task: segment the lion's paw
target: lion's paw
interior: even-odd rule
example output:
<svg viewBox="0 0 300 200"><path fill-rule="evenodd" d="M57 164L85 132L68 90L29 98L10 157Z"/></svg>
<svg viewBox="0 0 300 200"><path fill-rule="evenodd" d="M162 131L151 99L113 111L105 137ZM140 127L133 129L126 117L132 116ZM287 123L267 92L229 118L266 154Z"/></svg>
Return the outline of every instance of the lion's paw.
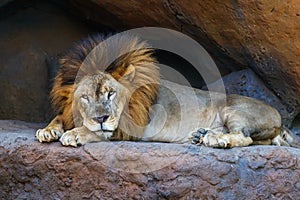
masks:
<svg viewBox="0 0 300 200"><path fill-rule="evenodd" d="M196 132L194 132L192 133L190 139L191 143L197 145L201 145L203 143L203 139L204 137L209 131L203 128L198 129Z"/></svg>
<svg viewBox="0 0 300 200"><path fill-rule="evenodd" d="M60 139L61 144L64 146L70 146L77 147L77 146L82 144L80 138L80 136L76 130L72 129L73 130L66 131L62 136Z"/></svg>
<svg viewBox="0 0 300 200"><path fill-rule="evenodd" d="M230 143L229 136L228 138L226 134L207 134L203 139L203 143L205 146L219 148L230 148L231 144Z"/></svg>
<svg viewBox="0 0 300 200"><path fill-rule="evenodd" d="M84 126L81 127L73 128L74 129L65 132L60 139L61 144L64 146L71 146L76 147L79 145L83 145L90 142L98 142L103 140L103 136L101 131L100 136L95 133L96 132L91 132L89 129Z"/></svg>
<svg viewBox="0 0 300 200"><path fill-rule="evenodd" d="M60 136L64 133L64 130L60 127L55 127L49 126L43 129L38 129L36 132L36 137L39 141L40 142L49 142L53 141L58 140Z"/></svg>

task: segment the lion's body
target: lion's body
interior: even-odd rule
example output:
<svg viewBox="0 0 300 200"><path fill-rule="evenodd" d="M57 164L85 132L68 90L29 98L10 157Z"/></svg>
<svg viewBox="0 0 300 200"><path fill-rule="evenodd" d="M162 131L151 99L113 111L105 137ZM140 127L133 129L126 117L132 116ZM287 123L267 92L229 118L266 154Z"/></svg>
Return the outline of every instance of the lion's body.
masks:
<svg viewBox="0 0 300 200"><path fill-rule="evenodd" d="M287 134L283 130L279 113L273 108L257 100L237 95L226 96L222 94L199 90L166 81L160 81L159 72L151 55L151 50L145 42L140 42L137 37L124 36L112 37L98 48L99 43L106 39L102 36L92 37L84 40L63 57L60 61L60 69L56 78L51 95L57 116L46 128L38 130L36 135L40 142L48 142L59 139L64 146L82 144L105 140L136 140L183 143L189 143L194 139L192 133L201 128L209 129L210 133L204 136L203 142L206 146L221 147L247 146L251 144L269 144L274 143L278 145L291 143L281 143L284 139L279 133Z"/></svg>
<svg viewBox="0 0 300 200"><path fill-rule="evenodd" d="M279 134L281 129L281 119L279 113L273 108L257 100L239 95L228 95L226 101L223 94L195 89L170 82L164 80L164 86L160 90L157 103L162 106L165 110L157 109L152 114L153 121L145 131L143 140L152 141L172 142L181 143L186 143L190 142L190 134L201 127L205 127L217 133L236 133L242 131L253 139L253 141L265 141L269 139L268 143L271 144L271 140ZM176 91L176 98L169 90ZM182 103L178 99L185 99ZM152 127L157 128L154 131ZM165 118L167 120L160 120ZM193 98L193 92L195 95Z"/></svg>

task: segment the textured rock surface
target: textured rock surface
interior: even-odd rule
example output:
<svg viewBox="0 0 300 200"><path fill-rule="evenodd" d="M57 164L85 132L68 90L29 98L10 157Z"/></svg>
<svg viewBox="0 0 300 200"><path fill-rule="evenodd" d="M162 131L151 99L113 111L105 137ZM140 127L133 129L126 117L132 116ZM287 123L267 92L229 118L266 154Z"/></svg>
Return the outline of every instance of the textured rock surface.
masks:
<svg viewBox="0 0 300 200"><path fill-rule="evenodd" d="M202 44L211 54L217 62L220 68L227 68L234 71L240 67L249 67L254 70L267 85L283 102L287 106L290 118L294 118L300 110L300 26L299 22L300 18L300 5L298 0L280 1L250 1L214 0L196 1L174 0L146 1L146 2L137 0L117 2L106 0L84 1L77 0L73 1L65 1L67 7L73 6L82 12L86 17L95 21L106 25L125 29L138 27L151 26L157 26L169 28L181 31L191 36Z"/></svg>
<svg viewBox="0 0 300 200"><path fill-rule="evenodd" d="M126 199L130 198L137 199L194 199L198 198L207 199L298 199L300 192L300 149L269 146L256 146L226 150L207 148L198 146L156 143L116 142L106 142L90 144L79 148L70 148L62 147L59 143L43 144L38 143L34 137L34 130L43 125L26 123L15 121L0 121L0 177L0 199L7 199Z"/></svg>

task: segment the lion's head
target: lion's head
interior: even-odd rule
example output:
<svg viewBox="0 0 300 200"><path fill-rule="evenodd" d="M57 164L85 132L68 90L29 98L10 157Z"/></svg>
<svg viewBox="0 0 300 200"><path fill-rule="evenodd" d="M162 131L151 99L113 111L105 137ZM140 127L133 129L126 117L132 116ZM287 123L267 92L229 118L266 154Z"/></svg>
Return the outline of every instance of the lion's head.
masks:
<svg viewBox="0 0 300 200"><path fill-rule="evenodd" d="M141 80L137 81L139 77L136 73L136 67L130 64L126 69L119 80L115 79L112 75L106 72L98 72L97 74L85 76L75 87L73 99L73 110L77 116L75 118L79 119L80 123L86 127L91 131L95 132L99 131L110 132L115 132L115 139L124 139L124 135L137 137L141 136L139 132L148 124L148 115L149 109L155 99L157 91L157 80L148 81L144 79L142 83Z"/></svg>
<svg viewBox="0 0 300 200"><path fill-rule="evenodd" d="M130 91L124 86L115 79L109 74L105 73L98 73L100 74L85 77L81 80L76 89L74 93L73 102L73 110L77 111L81 118L82 124L90 130L95 132L100 130L107 131L115 131L118 127L121 115L123 111L125 106L130 98Z"/></svg>
<svg viewBox="0 0 300 200"><path fill-rule="evenodd" d="M152 55L154 50L144 41L141 41L138 37L125 34L121 34L106 38L101 35L91 36L85 39L69 51L60 61L60 69L51 92L52 101L57 114L62 114L65 129L71 129L75 126L79 126L83 125L92 131L113 131L113 137L110 139L123 140L131 140L141 136L143 129L149 122L149 110L156 98L158 90L160 75L155 59Z"/></svg>

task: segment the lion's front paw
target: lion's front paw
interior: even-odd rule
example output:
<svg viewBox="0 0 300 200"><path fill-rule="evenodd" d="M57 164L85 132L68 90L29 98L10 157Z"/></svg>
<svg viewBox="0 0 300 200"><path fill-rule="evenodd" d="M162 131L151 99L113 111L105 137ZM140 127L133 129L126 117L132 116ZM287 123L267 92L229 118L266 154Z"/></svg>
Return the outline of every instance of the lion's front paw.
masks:
<svg viewBox="0 0 300 200"><path fill-rule="evenodd" d="M46 128L37 130L36 134L36 138L40 141L38 142L49 142L53 141L58 140L60 136L64 133L64 130L59 126L47 126Z"/></svg>
<svg viewBox="0 0 300 200"><path fill-rule="evenodd" d="M226 134L217 134L211 133L213 134L208 134L203 138L203 142L205 146L219 148L227 148L231 147L230 141Z"/></svg>
<svg viewBox="0 0 300 200"><path fill-rule="evenodd" d="M77 145L82 145L80 138L80 136L76 130L72 129L73 130L66 131L62 136L60 139L61 144L65 146L70 146L77 147Z"/></svg>
<svg viewBox="0 0 300 200"><path fill-rule="evenodd" d="M61 144L65 146L71 146L76 147L79 145L83 145L90 142L97 142L102 140L101 137L96 134L85 127L83 125L82 127L78 127L71 130L65 132L60 139Z"/></svg>

